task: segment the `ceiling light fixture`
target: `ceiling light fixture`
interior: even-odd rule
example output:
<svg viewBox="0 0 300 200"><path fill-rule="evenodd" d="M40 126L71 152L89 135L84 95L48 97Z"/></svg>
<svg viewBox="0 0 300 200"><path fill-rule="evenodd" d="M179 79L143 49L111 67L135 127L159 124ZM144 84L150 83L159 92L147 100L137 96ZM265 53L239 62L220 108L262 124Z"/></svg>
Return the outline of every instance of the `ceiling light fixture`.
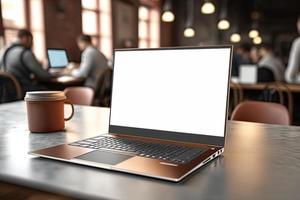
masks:
<svg viewBox="0 0 300 200"><path fill-rule="evenodd" d="M221 30L226 30L230 28L230 24L228 20L224 19L221 19L218 23L218 29Z"/></svg>
<svg viewBox="0 0 300 200"><path fill-rule="evenodd" d="M172 11L172 7L171 0L166 0L163 6L163 12L161 17L163 22L173 22L175 20L175 16Z"/></svg>
<svg viewBox="0 0 300 200"><path fill-rule="evenodd" d="M188 27L186 28L185 28L184 32L184 36L187 37L194 37L195 35L195 31L192 27Z"/></svg>
<svg viewBox="0 0 300 200"><path fill-rule="evenodd" d="M258 30L254 29L253 29L251 30L250 30L248 35L249 35L250 38L254 38L258 36L259 36L259 34Z"/></svg>
<svg viewBox="0 0 300 200"><path fill-rule="evenodd" d="M205 0L205 1L201 8L201 12L204 14L213 14L215 11L215 5L211 2L209 0Z"/></svg>
<svg viewBox="0 0 300 200"><path fill-rule="evenodd" d="M220 5L219 21L217 25L218 29L221 30L226 30L230 28L230 23L227 17L227 7L228 3L227 0L222 0L221 4Z"/></svg>
<svg viewBox="0 0 300 200"><path fill-rule="evenodd" d="M253 43L257 45L261 44L262 42L262 38L260 36L256 36L258 37L253 38Z"/></svg>
<svg viewBox="0 0 300 200"><path fill-rule="evenodd" d="M162 21L167 22L173 22L175 18L174 14L170 11L164 11L162 15Z"/></svg>
<svg viewBox="0 0 300 200"><path fill-rule="evenodd" d="M233 43L237 43L241 41L241 37L239 33L233 33L230 38L230 41Z"/></svg>
<svg viewBox="0 0 300 200"><path fill-rule="evenodd" d="M194 13L194 4L193 6L194 0L187 0L186 14L185 29L183 33L184 35L184 37L190 38L195 36L195 30L193 29Z"/></svg>

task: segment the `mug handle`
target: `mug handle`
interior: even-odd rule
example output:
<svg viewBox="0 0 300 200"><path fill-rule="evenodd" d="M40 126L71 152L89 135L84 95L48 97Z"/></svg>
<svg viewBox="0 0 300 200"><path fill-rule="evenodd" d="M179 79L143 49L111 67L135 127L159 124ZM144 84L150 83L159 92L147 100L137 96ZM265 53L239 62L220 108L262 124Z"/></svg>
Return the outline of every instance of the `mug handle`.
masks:
<svg viewBox="0 0 300 200"><path fill-rule="evenodd" d="M72 111L70 116L66 118L63 119L66 121L67 121L71 119L73 117L74 113L74 107L72 103L68 100L67 100L63 103L71 105L71 107Z"/></svg>

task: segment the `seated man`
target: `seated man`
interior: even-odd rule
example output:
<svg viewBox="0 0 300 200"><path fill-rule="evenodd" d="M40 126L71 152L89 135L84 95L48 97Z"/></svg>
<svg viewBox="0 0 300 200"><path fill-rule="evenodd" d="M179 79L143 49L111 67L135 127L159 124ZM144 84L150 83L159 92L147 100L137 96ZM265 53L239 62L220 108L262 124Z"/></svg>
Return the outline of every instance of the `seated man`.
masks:
<svg viewBox="0 0 300 200"><path fill-rule="evenodd" d="M259 50L259 54L261 58L258 63L259 68L260 67L264 67L268 69L273 73L276 82L277 81L282 81L284 78L284 66L281 60L275 55L271 44L262 44Z"/></svg>
<svg viewBox="0 0 300 200"><path fill-rule="evenodd" d="M81 57L81 63L78 69L75 69L71 71L71 75L77 77L81 77L86 79L85 83L85 87L86 86L90 87L97 91L98 87L98 82L103 73L108 67L108 61L104 55L95 47L92 44L91 37L87 35L82 35L78 37L77 42L78 46L81 51L83 51Z"/></svg>
<svg viewBox="0 0 300 200"><path fill-rule="evenodd" d="M251 64L250 55L251 45L248 43L244 43L235 48L233 55L232 64L232 68L231 75L234 77L239 77L239 69L241 65L247 64Z"/></svg>
<svg viewBox="0 0 300 200"><path fill-rule="evenodd" d="M300 72L299 74L300 68L300 36L293 41L289 57L288 66L285 73L285 78L286 82L291 83L300 83ZM300 15L298 18L297 25L298 31L300 34Z"/></svg>
<svg viewBox="0 0 300 200"><path fill-rule="evenodd" d="M7 48L3 49L0 55L1 69L10 73L14 75L19 81L25 92L35 90L42 90L47 89L37 82L42 79L42 81L53 78L53 76L45 70L43 69L42 65L38 62L31 49L33 37L30 31L23 29L18 31L17 37L17 41L13 43L9 46Z"/></svg>

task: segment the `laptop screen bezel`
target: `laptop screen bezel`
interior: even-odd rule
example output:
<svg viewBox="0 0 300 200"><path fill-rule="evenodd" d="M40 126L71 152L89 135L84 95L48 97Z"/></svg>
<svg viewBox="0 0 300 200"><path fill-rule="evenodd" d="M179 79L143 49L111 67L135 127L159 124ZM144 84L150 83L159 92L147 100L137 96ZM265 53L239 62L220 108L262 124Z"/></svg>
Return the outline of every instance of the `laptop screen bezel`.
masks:
<svg viewBox="0 0 300 200"><path fill-rule="evenodd" d="M147 129L121 126L111 125L111 110L110 108L109 125L109 134L128 135L132 136L145 137L166 140L185 142L187 142L217 146L225 146L225 140L227 129L227 122L229 103L230 80L231 74L232 57L233 47L232 45L220 45L216 46L212 46L190 47L181 47L159 48L147 48L149 49L141 48L119 49L114 49L113 62L113 69L114 69L115 53L119 51L142 51L165 50L174 50L197 49L218 49L222 48L230 50L230 57L228 65L229 65L227 92L225 114L224 137L204 135L191 133L185 133L169 131L151 129ZM112 79L112 90L113 90L114 78L115 69L113 70ZM113 97L113 91L111 93L111 100ZM111 109L113 105L111 101Z"/></svg>
<svg viewBox="0 0 300 200"><path fill-rule="evenodd" d="M56 69L66 68L68 66L57 66L53 67L51 64L49 56L49 50L61 50L65 51L68 63L70 62L68 55L67 50L63 48L47 48L47 56L48 60L49 68Z"/></svg>

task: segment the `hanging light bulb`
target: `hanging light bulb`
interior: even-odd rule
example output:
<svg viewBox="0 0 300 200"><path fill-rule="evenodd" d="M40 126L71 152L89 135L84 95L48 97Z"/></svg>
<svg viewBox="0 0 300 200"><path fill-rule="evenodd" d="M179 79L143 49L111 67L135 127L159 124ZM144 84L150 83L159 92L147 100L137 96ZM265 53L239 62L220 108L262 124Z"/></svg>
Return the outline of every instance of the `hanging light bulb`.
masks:
<svg viewBox="0 0 300 200"><path fill-rule="evenodd" d="M207 1L202 5L201 10L201 12L204 14L213 14L215 11L215 7L213 3L209 1Z"/></svg>
<svg viewBox="0 0 300 200"><path fill-rule="evenodd" d="M192 27L188 27L186 28L185 28L184 32L184 36L187 37L194 37L195 35L195 31Z"/></svg>
<svg viewBox="0 0 300 200"><path fill-rule="evenodd" d="M218 24L218 29L221 30L226 30L230 28L230 24L228 20L224 19L223 19L219 21Z"/></svg>
<svg viewBox="0 0 300 200"><path fill-rule="evenodd" d="M230 41L233 43L237 43L241 41L241 37L239 33L233 33L230 38Z"/></svg>
<svg viewBox="0 0 300 200"><path fill-rule="evenodd" d="M254 29L253 29L249 31L249 36L250 38L254 38L258 36L259 36L259 34L258 30Z"/></svg>
<svg viewBox="0 0 300 200"><path fill-rule="evenodd" d="M173 22L175 18L174 14L170 11L164 11L162 15L162 21L167 22Z"/></svg>
<svg viewBox="0 0 300 200"><path fill-rule="evenodd" d="M262 38L260 36L256 36L258 37L253 38L253 43L258 45L259 44L263 43L262 42Z"/></svg>

